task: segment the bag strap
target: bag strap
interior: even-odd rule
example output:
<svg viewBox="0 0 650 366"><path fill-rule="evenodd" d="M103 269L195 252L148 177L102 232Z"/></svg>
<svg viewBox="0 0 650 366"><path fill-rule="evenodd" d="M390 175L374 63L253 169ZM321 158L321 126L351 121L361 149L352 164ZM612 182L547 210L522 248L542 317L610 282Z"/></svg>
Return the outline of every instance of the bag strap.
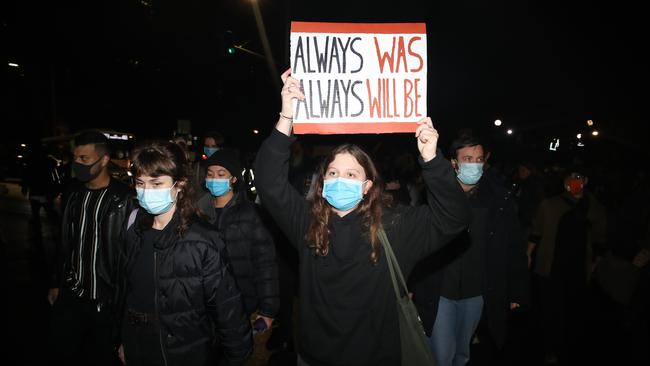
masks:
<svg viewBox="0 0 650 366"><path fill-rule="evenodd" d="M139 208L136 208L132 210L128 218L127 227L127 231L132 226L135 221Z"/></svg>
<svg viewBox="0 0 650 366"><path fill-rule="evenodd" d="M378 229L378 237L384 249L385 254L386 252L387 261L392 280L395 293L398 300L403 296L400 293L400 283L406 294L408 294L408 289L399 265L393 251L389 241L383 228Z"/></svg>

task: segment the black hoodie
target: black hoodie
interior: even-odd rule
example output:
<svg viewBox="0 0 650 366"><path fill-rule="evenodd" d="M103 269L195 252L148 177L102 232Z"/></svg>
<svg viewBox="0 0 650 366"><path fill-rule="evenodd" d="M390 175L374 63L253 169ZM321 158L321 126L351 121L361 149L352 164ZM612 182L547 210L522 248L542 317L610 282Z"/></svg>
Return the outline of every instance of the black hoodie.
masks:
<svg viewBox="0 0 650 366"><path fill-rule="evenodd" d="M292 244L299 250L300 266L300 355L311 366L328 365L399 365L401 354L395 295L386 262L385 255L381 254L376 266L370 262L371 247L367 235L362 228L361 217L354 211L341 218L333 213L329 222L330 238L330 250L327 256L319 257L313 255L305 239L310 220L309 203L288 183L289 149L292 139L274 129L258 152L255 166L256 186L262 201ZM470 211L467 199L457 182L451 164L438 153L435 159L425 163L420 159L424 177L429 193L429 206L385 208L382 223L405 276L409 274L417 261L441 247L470 222Z"/></svg>

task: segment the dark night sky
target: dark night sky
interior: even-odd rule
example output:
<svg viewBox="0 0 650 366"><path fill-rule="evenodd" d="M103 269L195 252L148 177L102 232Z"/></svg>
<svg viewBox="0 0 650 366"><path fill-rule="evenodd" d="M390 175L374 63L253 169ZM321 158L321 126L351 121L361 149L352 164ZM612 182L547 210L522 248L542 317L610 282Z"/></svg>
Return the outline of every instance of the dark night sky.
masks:
<svg viewBox="0 0 650 366"><path fill-rule="evenodd" d="M13 125L17 132L2 134L5 141L21 140L27 134L50 135L63 126L72 131L87 127L107 127L134 132L138 137L170 137L178 119L191 119L194 134L213 128L222 130L234 140L257 144L259 140L250 140L253 127L269 132L279 107L279 99L265 61L242 53L227 58L223 52L223 33L232 29L234 41L263 54L249 0L185 0L181 1L131 0L54 2L40 6L16 0L2 2L3 126ZM288 65L289 20L382 22L423 21L427 23L429 48L429 113L442 131L449 133L462 126L493 132L492 121L498 117L529 141L574 133L590 118L615 139L640 142L639 128L645 127L649 60L641 24L645 23L640 10L613 3L602 7L586 2L567 8L564 3L536 2L423 1L405 0L387 2L360 0L335 1L259 0L277 67L280 71ZM19 69L6 66L9 61L21 64Z"/></svg>

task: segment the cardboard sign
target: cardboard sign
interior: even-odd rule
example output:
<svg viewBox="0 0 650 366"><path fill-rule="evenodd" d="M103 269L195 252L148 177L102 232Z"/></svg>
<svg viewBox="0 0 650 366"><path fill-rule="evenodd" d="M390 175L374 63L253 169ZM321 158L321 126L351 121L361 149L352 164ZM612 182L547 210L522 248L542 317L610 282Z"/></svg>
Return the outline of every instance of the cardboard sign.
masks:
<svg viewBox="0 0 650 366"><path fill-rule="evenodd" d="M291 60L292 76L301 81L301 87L306 99L302 101L294 100L294 118L293 131L297 134L333 134L415 132L418 121L427 116L426 104L427 96L427 50L426 27L424 23L331 23L291 22Z"/></svg>

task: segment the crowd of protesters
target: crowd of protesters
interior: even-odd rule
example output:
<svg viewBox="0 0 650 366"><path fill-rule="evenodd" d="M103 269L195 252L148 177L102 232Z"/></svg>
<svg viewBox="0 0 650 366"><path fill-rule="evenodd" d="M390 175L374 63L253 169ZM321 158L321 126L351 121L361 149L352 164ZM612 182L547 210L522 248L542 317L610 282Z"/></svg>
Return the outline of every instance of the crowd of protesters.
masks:
<svg viewBox="0 0 650 366"><path fill-rule="evenodd" d="M304 98L297 81L287 72L282 76L281 109L272 132L260 147L253 165L244 167L236 141L226 141L222 133L207 132L197 158L192 160L184 144L167 141L143 141L132 153L133 186L112 178L107 169L110 159L106 137L93 129L77 135L68 175L62 177L43 153L36 150L25 172L22 191L30 197L34 224L39 227L41 206L61 230L49 264L51 284L46 298L52 306L49 349L56 362L68 364L188 365L245 364L253 352L255 333L272 332L266 347L273 353L268 364L329 365L400 365L400 343L397 310L386 259L377 235L385 231L408 283L434 357L440 366L468 364L478 343L490 348L491 360L506 360L509 355L535 350L544 364L571 364L599 354L614 362L643 363L649 359L650 259L650 184L646 169L627 170L625 177L602 171L591 162L573 158L547 166L519 157L500 157L512 164L492 164L490 142L468 131L443 138L451 144L443 147L432 119L422 118L409 147L340 145L317 157L313 148L292 135L292 100ZM534 347L512 340L512 320L523 315L530 333L522 337ZM245 169L254 169L254 181L246 181Z"/></svg>

